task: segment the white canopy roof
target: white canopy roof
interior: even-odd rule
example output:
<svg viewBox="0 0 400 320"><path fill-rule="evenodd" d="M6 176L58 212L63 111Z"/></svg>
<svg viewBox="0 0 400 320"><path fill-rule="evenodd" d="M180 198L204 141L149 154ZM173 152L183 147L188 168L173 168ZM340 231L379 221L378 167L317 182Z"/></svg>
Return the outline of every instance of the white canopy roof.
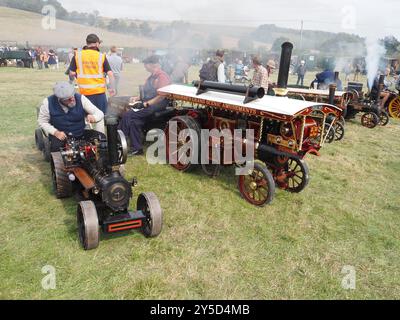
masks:
<svg viewBox="0 0 400 320"><path fill-rule="evenodd" d="M251 108L262 111L285 115L293 116L310 107L322 105L320 103L316 103L294 99L290 99L286 97L269 96L265 96L261 99L258 99L248 103L244 104L244 95L237 95L228 93L213 91L208 91L196 96L197 88L191 86L181 85L174 85L170 85L159 89L158 92L161 94L171 94L180 95L193 98L201 99L233 105L243 107ZM330 106L335 109L339 109L336 106Z"/></svg>
<svg viewBox="0 0 400 320"><path fill-rule="evenodd" d="M329 96L329 91L328 89L324 90L318 89L312 89L294 88L287 88L291 93L306 94L310 94L324 96ZM336 97L341 97L341 96L346 93L343 91L337 91L336 89L335 94Z"/></svg>

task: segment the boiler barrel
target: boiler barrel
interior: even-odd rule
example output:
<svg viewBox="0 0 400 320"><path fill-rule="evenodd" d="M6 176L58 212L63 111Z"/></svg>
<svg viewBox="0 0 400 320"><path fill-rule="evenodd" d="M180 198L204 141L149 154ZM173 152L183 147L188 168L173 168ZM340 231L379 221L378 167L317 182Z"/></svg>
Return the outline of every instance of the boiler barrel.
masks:
<svg viewBox="0 0 400 320"><path fill-rule="evenodd" d="M193 85L203 91L211 90L215 91L219 91L229 93L245 95L248 90L248 96L252 98L257 98L261 99L265 94L264 88L255 86L247 87L248 86L228 84L210 81L198 81L193 81Z"/></svg>

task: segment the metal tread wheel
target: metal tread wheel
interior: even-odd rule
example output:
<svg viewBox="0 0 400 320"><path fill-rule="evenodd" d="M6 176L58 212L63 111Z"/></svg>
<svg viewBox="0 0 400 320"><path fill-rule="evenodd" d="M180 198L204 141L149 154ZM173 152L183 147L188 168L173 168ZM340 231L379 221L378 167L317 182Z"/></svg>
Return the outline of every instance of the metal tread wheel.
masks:
<svg viewBox="0 0 400 320"><path fill-rule="evenodd" d="M167 160L169 163L170 157L170 149L172 145L174 148L172 157L176 157L176 163L170 163L171 166L178 170L183 172L188 171L194 168L195 164L191 163L189 160L192 156L191 151L198 155L197 160L199 159L200 155L199 149L200 127L198 121L189 116L176 116L169 121L165 130L166 134L166 150ZM192 130L189 132L196 132L197 136L191 135L187 136L185 140L179 138L179 133L186 129ZM184 146L191 146L185 154L189 161L182 161L183 154L179 150ZM177 122L177 133L173 132L170 129L170 122Z"/></svg>
<svg viewBox="0 0 400 320"><path fill-rule="evenodd" d="M42 151L43 157L46 162L50 162L51 158L51 149L50 142L48 137L43 137L43 147Z"/></svg>
<svg viewBox="0 0 400 320"><path fill-rule="evenodd" d="M57 198L66 198L72 196L72 183L69 179L66 171L65 170L64 163L60 152L52 152L51 155L51 169L52 175L53 189Z"/></svg>
<svg viewBox="0 0 400 320"><path fill-rule="evenodd" d="M273 200L275 192L275 183L272 175L269 171L265 165L255 162L253 170L250 171L248 175L243 175L239 176L238 181L238 188L240 193L245 200L254 205L262 207L268 204Z"/></svg>
<svg viewBox="0 0 400 320"><path fill-rule="evenodd" d="M163 222L162 210L158 199L156 195L152 192L146 192L140 194L137 200L137 210L142 211L146 218L144 223L142 229L143 234L147 237L156 237L161 233Z"/></svg>
<svg viewBox="0 0 400 320"><path fill-rule="evenodd" d="M78 232L79 240L82 246L85 250L89 250L97 248L99 244L99 223L98 219L97 210L93 201L81 201L78 205L77 212L77 216Z"/></svg>
<svg viewBox="0 0 400 320"><path fill-rule="evenodd" d="M379 117L373 112L367 112L363 114L361 118L361 123L363 126L371 129L376 127L379 123Z"/></svg>
<svg viewBox="0 0 400 320"><path fill-rule="evenodd" d="M126 138L122 130L118 130L118 145L119 143L118 149L119 163L122 165L126 163L127 162L128 154L128 146Z"/></svg>
<svg viewBox="0 0 400 320"><path fill-rule="evenodd" d="M382 110L379 117L379 125L384 126L386 126L389 122L389 116L387 112Z"/></svg>
<svg viewBox="0 0 400 320"><path fill-rule="evenodd" d="M41 151L44 149L44 139L42 130L39 128L38 127L35 131L35 144L38 150Z"/></svg>

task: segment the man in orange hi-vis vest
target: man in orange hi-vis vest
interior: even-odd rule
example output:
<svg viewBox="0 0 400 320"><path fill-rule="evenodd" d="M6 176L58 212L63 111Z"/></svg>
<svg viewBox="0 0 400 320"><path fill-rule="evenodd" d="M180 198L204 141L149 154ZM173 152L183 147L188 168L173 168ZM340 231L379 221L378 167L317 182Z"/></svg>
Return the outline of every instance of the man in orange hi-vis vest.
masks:
<svg viewBox="0 0 400 320"><path fill-rule="evenodd" d="M87 45L76 53L70 64L70 77L76 77L80 93L85 96L106 115L107 109L107 101L106 90L107 92L106 75L109 77L109 92L110 96L115 95L115 83L112 71L105 54L101 53L99 49L101 42L98 36L94 34L87 35L86 41Z"/></svg>

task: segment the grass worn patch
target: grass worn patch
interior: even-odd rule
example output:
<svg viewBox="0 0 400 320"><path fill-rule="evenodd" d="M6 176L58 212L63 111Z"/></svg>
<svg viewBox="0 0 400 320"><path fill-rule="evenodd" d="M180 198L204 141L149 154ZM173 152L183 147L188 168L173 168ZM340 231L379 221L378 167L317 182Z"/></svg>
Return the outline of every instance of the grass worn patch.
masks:
<svg viewBox="0 0 400 320"><path fill-rule="evenodd" d="M302 194L290 194L278 189L274 202L265 208L255 208L240 198L232 168L224 168L220 177L211 180L198 170L184 175L167 166L149 165L143 157L130 159L127 164L127 177L138 177L139 183L136 193L153 190L159 197L165 216L164 230L158 238L149 240L137 232L104 239L97 250L86 252L80 249L77 241L75 215L76 205L74 200L57 201L51 191L50 167L35 149L33 135L36 124L36 106L49 94L55 81L65 79L61 70L57 72L0 68L0 112L1 116L0 127L0 299L22 299L151 299L303 299L374 299L400 298L400 238L400 204L398 195L400 183L400 121L391 121L390 125L372 130L361 127L359 119L347 123L345 140L324 147L321 158L311 157L306 159L310 168L311 182ZM120 94L134 94L146 76L141 65L128 65L125 72ZM50 264L57 270L57 290L44 291L41 286L41 267ZM354 266L357 273L356 290L347 291L341 288L342 268L346 265Z"/></svg>

